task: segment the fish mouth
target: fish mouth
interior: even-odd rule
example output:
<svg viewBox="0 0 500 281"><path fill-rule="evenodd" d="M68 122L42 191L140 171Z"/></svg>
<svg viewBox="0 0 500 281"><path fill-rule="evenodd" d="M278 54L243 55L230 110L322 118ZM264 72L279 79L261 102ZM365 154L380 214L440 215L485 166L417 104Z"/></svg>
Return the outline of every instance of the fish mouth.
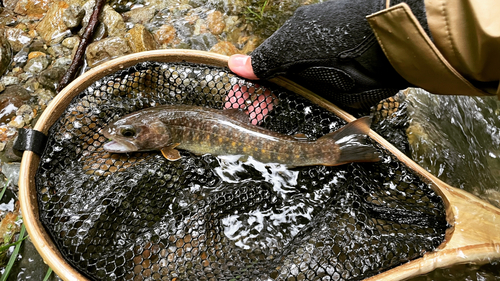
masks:
<svg viewBox="0 0 500 281"><path fill-rule="evenodd" d="M133 152L138 151L138 147L133 143L128 141L121 141L111 140L111 141L104 144L103 146L104 150L109 151L107 152L120 153Z"/></svg>

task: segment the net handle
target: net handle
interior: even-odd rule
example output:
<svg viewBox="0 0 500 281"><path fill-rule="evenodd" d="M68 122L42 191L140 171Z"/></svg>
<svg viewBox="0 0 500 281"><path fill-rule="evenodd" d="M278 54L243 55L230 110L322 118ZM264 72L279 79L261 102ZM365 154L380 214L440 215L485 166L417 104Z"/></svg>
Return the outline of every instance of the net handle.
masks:
<svg viewBox="0 0 500 281"><path fill-rule="evenodd" d="M486 263L494 259L500 258L500 209L481 199L463 190L448 185L427 171L371 129L368 135L388 150L402 162L420 175L424 181L430 184L434 191L442 197L445 205L447 221L452 226L447 230L444 242L434 251L426 254L421 258L406 263L364 280L385 280L389 281L405 279L427 273L437 268L447 267L455 264L472 263ZM330 111L349 123L357 119L353 116L321 97L293 82L283 77L278 77L270 80L274 83L301 95L316 104Z"/></svg>

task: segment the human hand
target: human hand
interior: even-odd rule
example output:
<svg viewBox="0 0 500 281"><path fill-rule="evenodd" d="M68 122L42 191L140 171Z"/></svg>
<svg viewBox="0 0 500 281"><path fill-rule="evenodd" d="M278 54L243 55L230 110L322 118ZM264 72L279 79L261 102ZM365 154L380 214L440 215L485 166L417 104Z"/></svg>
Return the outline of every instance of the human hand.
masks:
<svg viewBox="0 0 500 281"><path fill-rule="evenodd" d="M365 17L385 8L385 0L337 0L299 8L291 19L254 51L251 56L235 55L229 58L229 67L234 73L249 79L267 79L277 75L282 75L325 97L340 106L365 109L411 85L396 72L387 59L379 45ZM414 10L425 9L422 0L406 1Z"/></svg>

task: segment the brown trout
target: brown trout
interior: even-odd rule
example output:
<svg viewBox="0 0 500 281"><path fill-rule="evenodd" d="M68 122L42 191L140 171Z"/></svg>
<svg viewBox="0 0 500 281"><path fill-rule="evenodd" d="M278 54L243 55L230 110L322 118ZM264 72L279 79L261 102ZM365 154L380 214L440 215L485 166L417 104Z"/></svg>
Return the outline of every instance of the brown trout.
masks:
<svg viewBox="0 0 500 281"><path fill-rule="evenodd" d="M220 110L196 106L180 105L166 105L141 110L125 116L105 127L102 131L105 137L112 140L104 145L104 149L110 152L120 153L142 151L160 150L168 160L177 160L181 157L176 148L186 150L198 155L206 154L219 155L237 155L250 156L263 163L275 163L284 164L290 167L317 165L333 166L351 162L371 162L379 160L379 155L373 147L362 144L360 135L368 134L371 119L367 117L361 118L336 131L323 136L314 141L309 141L295 137L274 132L250 123L248 115L238 109Z"/></svg>

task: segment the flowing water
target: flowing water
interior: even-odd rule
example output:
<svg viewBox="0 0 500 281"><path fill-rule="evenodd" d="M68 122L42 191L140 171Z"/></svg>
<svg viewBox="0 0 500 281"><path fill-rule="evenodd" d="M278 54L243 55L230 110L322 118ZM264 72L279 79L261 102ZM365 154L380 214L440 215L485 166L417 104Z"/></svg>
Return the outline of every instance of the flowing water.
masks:
<svg viewBox="0 0 500 281"><path fill-rule="evenodd" d="M488 201L499 208L500 206L500 102L497 97L487 97L439 96L430 94L420 89L411 89L408 96L408 115L410 124L407 132L411 146L412 158L420 165L450 185L463 189Z"/></svg>
<svg viewBox="0 0 500 281"><path fill-rule="evenodd" d="M467 191L500 208L500 102L497 97L485 97L445 96L433 95L421 89L410 89L407 96L409 125L407 132L410 144L411 158L428 171L450 185ZM449 268L436 270L426 275L414 278L416 280L500 280L500 262L496 260L484 265L457 265Z"/></svg>

